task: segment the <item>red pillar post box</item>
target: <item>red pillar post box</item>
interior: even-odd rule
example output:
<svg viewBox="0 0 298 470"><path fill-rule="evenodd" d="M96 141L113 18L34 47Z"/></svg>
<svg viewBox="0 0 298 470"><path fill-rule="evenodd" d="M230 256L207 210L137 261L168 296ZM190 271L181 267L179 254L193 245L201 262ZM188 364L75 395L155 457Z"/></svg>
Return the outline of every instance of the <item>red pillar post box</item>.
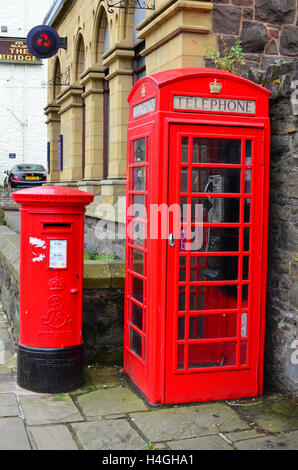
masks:
<svg viewBox="0 0 298 470"><path fill-rule="evenodd" d="M125 343L124 372L151 404L166 403L182 403L254 396L262 393L266 291L270 129L268 113L269 91L237 75L212 69L187 68L162 72L140 79L135 85L128 98L130 107L128 129L126 279L125 310Z"/></svg>
<svg viewBox="0 0 298 470"><path fill-rule="evenodd" d="M65 392L80 386L83 381L82 299L83 279L83 250L85 206L93 201L94 195L70 188L50 186L23 190L12 195L14 201L20 204L21 221L20 280L20 330L18 350L18 384L23 388L42 393L54 393Z"/></svg>

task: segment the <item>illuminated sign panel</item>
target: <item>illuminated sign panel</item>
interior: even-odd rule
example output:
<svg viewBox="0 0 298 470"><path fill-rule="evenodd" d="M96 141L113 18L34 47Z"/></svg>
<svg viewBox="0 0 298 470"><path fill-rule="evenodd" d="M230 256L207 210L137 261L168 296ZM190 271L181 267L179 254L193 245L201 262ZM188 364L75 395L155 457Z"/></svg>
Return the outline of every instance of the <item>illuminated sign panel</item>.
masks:
<svg viewBox="0 0 298 470"><path fill-rule="evenodd" d="M155 111L155 98L151 98L153 99L148 100L137 105L133 107L133 117L135 118L141 116L146 113Z"/></svg>
<svg viewBox="0 0 298 470"><path fill-rule="evenodd" d="M0 63L21 64L38 65L42 65L42 60L31 54L26 43L26 39L20 38L0 38Z"/></svg>

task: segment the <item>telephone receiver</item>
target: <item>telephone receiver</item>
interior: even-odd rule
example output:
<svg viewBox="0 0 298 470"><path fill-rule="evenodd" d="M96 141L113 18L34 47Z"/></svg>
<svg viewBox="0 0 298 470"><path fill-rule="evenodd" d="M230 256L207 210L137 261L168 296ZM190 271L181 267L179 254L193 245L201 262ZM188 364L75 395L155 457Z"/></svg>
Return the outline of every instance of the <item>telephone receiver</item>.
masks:
<svg viewBox="0 0 298 470"><path fill-rule="evenodd" d="M208 214L208 223L220 223L224 221L224 200L221 198L213 198L209 196L204 202L204 206ZM224 180L223 176L219 175L213 175L208 177L208 181L204 190L205 193L224 193ZM210 233L211 231L209 227L208 229L206 247L206 252L212 250L212 246L215 241L214 236L211 241Z"/></svg>
<svg viewBox="0 0 298 470"><path fill-rule="evenodd" d="M204 205L208 213L208 221L211 223L222 223L224 218L224 202L223 198L212 198L209 196ZM224 177L220 175L211 175L208 179L204 192L207 193L213 192L214 193L224 193Z"/></svg>
<svg viewBox="0 0 298 470"><path fill-rule="evenodd" d="M207 200L204 200L203 204L208 213L211 209L213 207L212 198L209 196ZM213 192L213 181L209 178L206 186L204 190L205 193L212 192Z"/></svg>

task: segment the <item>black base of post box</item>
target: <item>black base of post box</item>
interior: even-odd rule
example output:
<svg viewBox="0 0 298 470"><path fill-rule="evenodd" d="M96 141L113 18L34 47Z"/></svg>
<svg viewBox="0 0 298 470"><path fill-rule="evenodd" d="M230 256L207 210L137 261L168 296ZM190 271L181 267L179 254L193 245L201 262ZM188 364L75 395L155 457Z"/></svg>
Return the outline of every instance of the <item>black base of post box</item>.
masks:
<svg viewBox="0 0 298 470"><path fill-rule="evenodd" d="M18 359L17 382L20 387L38 393L65 393L80 387L84 382L83 345L69 348L59 349L37 349L18 345Z"/></svg>

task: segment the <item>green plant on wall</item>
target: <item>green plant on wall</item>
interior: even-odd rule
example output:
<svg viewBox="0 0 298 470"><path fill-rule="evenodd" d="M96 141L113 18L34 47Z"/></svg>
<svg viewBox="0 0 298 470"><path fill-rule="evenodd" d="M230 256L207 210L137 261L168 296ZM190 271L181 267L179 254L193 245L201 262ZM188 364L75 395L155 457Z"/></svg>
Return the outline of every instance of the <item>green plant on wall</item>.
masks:
<svg viewBox="0 0 298 470"><path fill-rule="evenodd" d="M109 252L102 252L100 253L96 247L91 248L86 244L88 243L84 243L84 259L87 260L98 260L103 261L114 260L118 259L115 252L107 253Z"/></svg>
<svg viewBox="0 0 298 470"><path fill-rule="evenodd" d="M88 248L87 245L84 249L84 257L85 259L94 260L98 259L98 253L97 248Z"/></svg>
<svg viewBox="0 0 298 470"><path fill-rule="evenodd" d="M241 74L241 65L245 65L245 60L243 50L241 45L241 41L237 38L234 46L229 47L224 38L221 35L220 39L223 45L223 55L221 56L217 51L213 51L208 48L206 52L207 53L206 58L213 60L217 69L230 72L237 74Z"/></svg>

